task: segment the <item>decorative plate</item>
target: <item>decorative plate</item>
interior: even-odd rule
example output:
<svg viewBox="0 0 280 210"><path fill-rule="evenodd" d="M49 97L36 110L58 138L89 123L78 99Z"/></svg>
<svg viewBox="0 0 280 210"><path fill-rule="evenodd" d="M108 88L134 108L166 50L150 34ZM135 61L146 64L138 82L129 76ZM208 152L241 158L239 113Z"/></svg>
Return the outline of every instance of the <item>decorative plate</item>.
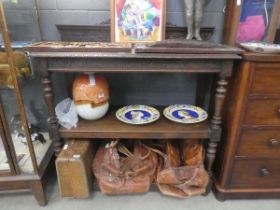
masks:
<svg viewBox="0 0 280 210"><path fill-rule="evenodd" d="M180 105L172 105L166 108L165 108L163 113L166 118L172 121L185 124L190 124L202 122L206 120L208 116L207 112L200 108L192 105L178 104Z"/></svg>
<svg viewBox="0 0 280 210"><path fill-rule="evenodd" d="M116 118L125 123L136 125L141 125L150 123L154 122L160 118L160 114L159 111L152 107L144 105L129 105L131 106L126 106L122 108L119 109L116 113Z"/></svg>
<svg viewBox="0 0 280 210"><path fill-rule="evenodd" d="M272 44L260 42L246 42L244 43L240 43L240 45L244 48L254 52L263 53L271 53L273 54L280 53L280 45L278 44Z"/></svg>

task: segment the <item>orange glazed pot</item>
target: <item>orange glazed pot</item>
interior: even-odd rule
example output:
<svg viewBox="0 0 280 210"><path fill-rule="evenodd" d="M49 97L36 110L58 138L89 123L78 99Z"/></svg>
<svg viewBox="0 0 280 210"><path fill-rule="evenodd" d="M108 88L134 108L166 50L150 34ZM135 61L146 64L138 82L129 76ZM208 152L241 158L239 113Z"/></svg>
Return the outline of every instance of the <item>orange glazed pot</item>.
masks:
<svg viewBox="0 0 280 210"><path fill-rule="evenodd" d="M96 120L101 118L107 113L109 106L109 88L107 80L103 77L99 75L91 74L84 74L76 77L73 84L73 97L77 112L80 117L87 120Z"/></svg>

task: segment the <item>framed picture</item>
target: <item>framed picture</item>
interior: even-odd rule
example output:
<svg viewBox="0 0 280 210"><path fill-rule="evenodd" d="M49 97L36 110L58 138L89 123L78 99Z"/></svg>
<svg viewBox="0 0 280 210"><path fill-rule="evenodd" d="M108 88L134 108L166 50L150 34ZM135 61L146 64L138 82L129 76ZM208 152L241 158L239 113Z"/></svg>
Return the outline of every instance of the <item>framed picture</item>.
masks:
<svg viewBox="0 0 280 210"><path fill-rule="evenodd" d="M166 9L166 0L111 0L111 42L129 42L133 43L146 42L152 42L164 40L165 36Z"/></svg>
<svg viewBox="0 0 280 210"><path fill-rule="evenodd" d="M275 38L278 22L280 15L280 0L239 0L235 1L231 0L228 0L226 10L224 32L224 43L231 45L237 44L244 42L257 41L273 43Z"/></svg>

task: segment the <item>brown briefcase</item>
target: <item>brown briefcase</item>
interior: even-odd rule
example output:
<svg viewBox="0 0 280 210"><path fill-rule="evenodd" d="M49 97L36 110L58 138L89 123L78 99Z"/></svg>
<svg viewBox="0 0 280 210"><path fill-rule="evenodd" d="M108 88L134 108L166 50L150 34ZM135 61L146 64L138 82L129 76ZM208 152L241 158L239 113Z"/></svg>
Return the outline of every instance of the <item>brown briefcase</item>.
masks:
<svg viewBox="0 0 280 210"><path fill-rule="evenodd" d="M57 173L60 192L61 197L86 198L90 196L90 192L93 184L92 185L93 180L93 176L91 172L91 164L93 157L93 151L92 144L90 140L72 140L66 144L56 160L56 169Z"/></svg>

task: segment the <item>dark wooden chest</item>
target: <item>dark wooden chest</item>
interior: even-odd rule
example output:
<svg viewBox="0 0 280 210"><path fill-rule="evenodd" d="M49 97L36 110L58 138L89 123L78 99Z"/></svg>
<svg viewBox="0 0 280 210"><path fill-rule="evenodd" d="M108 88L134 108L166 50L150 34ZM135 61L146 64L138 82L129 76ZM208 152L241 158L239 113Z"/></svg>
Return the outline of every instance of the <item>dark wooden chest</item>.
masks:
<svg viewBox="0 0 280 210"><path fill-rule="evenodd" d="M216 177L215 188L216 195L219 199L240 198L271 198L280 197L280 55L270 55L247 53L243 55L243 60L237 65L234 77L232 83L231 92L227 100L227 104L224 116L224 120L223 147L215 167L215 173Z"/></svg>

